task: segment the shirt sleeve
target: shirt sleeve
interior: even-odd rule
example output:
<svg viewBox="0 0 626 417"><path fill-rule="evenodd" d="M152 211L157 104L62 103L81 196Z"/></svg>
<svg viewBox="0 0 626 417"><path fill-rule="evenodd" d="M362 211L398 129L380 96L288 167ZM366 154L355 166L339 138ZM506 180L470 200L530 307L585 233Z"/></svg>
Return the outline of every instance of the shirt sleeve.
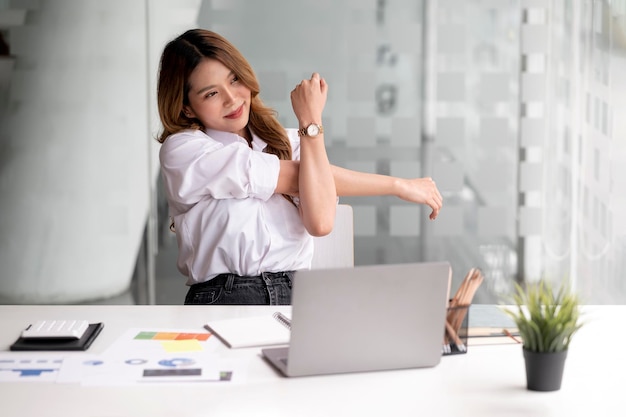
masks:
<svg viewBox="0 0 626 417"><path fill-rule="evenodd" d="M286 129L286 132L292 148L292 160L297 161L301 160L300 159L300 137L298 136L297 129Z"/></svg>
<svg viewBox="0 0 626 417"><path fill-rule="evenodd" d="M241 199L250 197L266 200L272 196L277 185L280 167L279 160L275 155L254 151L243 143L235 142L225 145L201 133L184 132L168 138L162 146L159 154L164 183L170 197L180 203L193 204L208 196L217 199L237 198Z"/></svg>

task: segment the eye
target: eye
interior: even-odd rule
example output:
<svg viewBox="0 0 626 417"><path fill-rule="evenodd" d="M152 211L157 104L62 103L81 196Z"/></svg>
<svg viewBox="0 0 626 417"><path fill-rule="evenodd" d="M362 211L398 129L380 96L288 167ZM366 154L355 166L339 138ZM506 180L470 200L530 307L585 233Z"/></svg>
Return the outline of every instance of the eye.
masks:
<svg viewBox="0 0 626 417"><path fill-rule="evenodd" d="M231 84L233 84L239 81L239 79L236 75L234 76L233 77L231 81Z"/></svg>
<svg viewBox="0 0 626 417"><path fill-rule="evenodd" d="M218 93L214 91L212 91L210 92L205 95L205 99L211 98L212 97Z"/></svg>

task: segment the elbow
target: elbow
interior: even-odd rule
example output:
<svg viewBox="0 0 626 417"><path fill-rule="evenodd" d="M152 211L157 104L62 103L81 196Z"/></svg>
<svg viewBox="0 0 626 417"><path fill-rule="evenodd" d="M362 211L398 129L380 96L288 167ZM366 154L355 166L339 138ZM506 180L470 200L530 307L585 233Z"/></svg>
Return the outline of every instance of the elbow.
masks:
<svg viewBox="0 0 626 417"><path fill-rule="evenodd" d="M317 227L313 228L307 228L307 230L310 235L314 237L321 237L326 236L332 232L332 227L323 227L325 228L320 227Z"/></svg>
<svg viewBox="0 0 626 417"><path fill-rule="evenodd" d="M316 237L322 237L327 235L331 233L333 229L334 225L334 220L329 220L325 221L320 219L319 221L313 223L306 226L307 231L311 236Z"/></svg>
<svg viewBox="0 0 626 417"><path fill-rule="evenodd" d="M299 206L298 206L303 225L309 234L314 237L322 237L331 233L333 229L336 215L336 196L334 196L332 202L330 199L328 204L308 204L307 200L301 197Z"/></svg>

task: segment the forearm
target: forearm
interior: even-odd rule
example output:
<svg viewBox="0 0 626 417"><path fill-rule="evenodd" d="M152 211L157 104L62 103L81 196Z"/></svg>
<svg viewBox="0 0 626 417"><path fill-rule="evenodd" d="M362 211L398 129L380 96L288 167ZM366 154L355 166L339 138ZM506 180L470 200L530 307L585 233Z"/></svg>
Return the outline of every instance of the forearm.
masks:
<svg viewBox="0 0 626 417"><path fill-rule="evenodd" d="M298 177L298 188L300 216L307 231L313 236L322 236L331 232L334 224L336 209L336 192L333 175L327 156L322 129L313 129L302 136L300 140L300 163ZM320 77L318 73L313 73L310 80L303 80L292 90L291 95L292 106L301 129L307 128L312 124L322 125L322 113L326 102L328 87L324 79ZM320 130L318 134L315 130Z"/></svg>
<svg viewBox="0 0 626 417"><path fill-rule="evenodd" d="M334 224L337 197L333 174L326 152L323 133L313 138L305 137L301 139L300 160L298 178L298 192L300 203L299 208L304 225L311 234L317 236L322 236L331 232Z"/></svg>
<svg viewBox="0 0 626 417"><path fill-rule="evenodd" d="M430 207L432 211L429 217L433 220L437 217L443 203L443 199L434 181L430 177L406 179L377 174L364 173L333 166L332 168L338 196L367 196L390 195L395 196L406 201L418 204L424 204Z"/></svg>
<svg viewBox="0 0 626 417"><path fill-rule="evenodd" d="M354 196L397 195L397 190L401 179L384 175L359 172L346 169L338 166L330 165L330 167L337 196ZM281 163L281 169L277 187L275 192L295 196L299 196L299 185L300 161L283 161Z"/></svg>
<svg viewBox="0 0 626 417"><path fill-rule="evenodd" d="M338 196L366 196L389 195L397 196L399 187L402 180L391 176L354 171L333 165L331 167L333 174L336 190Z"/></svg>

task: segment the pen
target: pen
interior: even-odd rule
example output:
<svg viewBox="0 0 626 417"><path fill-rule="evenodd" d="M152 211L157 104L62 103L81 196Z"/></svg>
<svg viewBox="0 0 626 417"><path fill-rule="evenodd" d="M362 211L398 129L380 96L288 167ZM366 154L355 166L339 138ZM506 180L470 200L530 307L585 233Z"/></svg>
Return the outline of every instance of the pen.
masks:
<svg viewBox="0 0 626 417"><path fill-rule="evenodd" d="M446 320L445 322L446 330L447 334L450 336L460 352L466 352L467 348L458 335L450 323Z"/></svg>
<svg viewBox="0 0 626 417"><path fill-rule="evenodd" d="M516 337L507 329L503 329L503 333L507 336L511 338L516 342L521 344L522 342L521 340Z"/></svg>

